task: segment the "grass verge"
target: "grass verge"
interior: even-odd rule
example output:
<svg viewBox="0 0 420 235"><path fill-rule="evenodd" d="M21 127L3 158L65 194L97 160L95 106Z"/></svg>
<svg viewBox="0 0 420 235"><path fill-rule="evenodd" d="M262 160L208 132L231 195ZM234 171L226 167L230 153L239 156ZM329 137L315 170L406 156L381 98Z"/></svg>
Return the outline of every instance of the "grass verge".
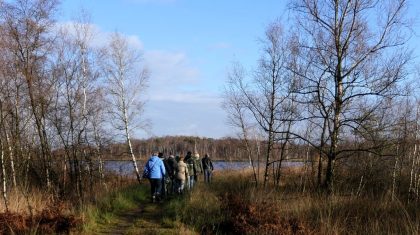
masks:
<svg viewBox="0 0 420 235"><path fill-rule="evenodd" d="M264 188L256 188L251 182L252 176L244 172L227 172L216 177L211 185L200 184L182 199L168 203L169 211L178 212L170 217L191 227L201 234L420 234L419 224L420 214L420 207L414 203L404 203L396 198L392 200L387 193L358 197L350 194L350 190L338 192L331 196L324 195L315 190L302 193L299 187L277 188L268 187ZM294 178L290 177L286 183L293 183Z"/></svg>

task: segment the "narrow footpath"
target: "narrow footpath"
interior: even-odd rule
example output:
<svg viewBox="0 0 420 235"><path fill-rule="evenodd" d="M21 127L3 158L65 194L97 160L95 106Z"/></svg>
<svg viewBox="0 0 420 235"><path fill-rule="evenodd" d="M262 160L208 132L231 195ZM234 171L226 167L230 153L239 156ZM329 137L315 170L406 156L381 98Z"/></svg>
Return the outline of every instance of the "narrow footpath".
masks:
<svg viewBox="0 0 420 235"><path fill-rule="evenodd" d="M109 223L101 225L99 231L94 234L119 235L129 235L140 234L153 235L157 234L161 235L184 234L197 234L194 232L189 230L184 226L176 225L171 221L166 221L169 219L164 219L163 212L164 204L160 203L143 202L139 207L117 214L115 218Z"/></svg>

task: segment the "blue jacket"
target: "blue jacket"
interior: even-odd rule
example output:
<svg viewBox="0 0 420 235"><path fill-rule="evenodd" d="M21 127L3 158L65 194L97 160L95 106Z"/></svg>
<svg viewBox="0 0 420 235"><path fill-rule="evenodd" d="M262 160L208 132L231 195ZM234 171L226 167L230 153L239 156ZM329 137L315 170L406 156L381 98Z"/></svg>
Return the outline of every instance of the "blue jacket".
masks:
<svg viewBox="0 0 420 235"><path fill-rule="evenodd" d="M162 179L165 174L166 174L164 165L163 161L156 156L152 156L145 165L145 170L148 169L150 173L150 177L148 178L157 179Z"/></svg>

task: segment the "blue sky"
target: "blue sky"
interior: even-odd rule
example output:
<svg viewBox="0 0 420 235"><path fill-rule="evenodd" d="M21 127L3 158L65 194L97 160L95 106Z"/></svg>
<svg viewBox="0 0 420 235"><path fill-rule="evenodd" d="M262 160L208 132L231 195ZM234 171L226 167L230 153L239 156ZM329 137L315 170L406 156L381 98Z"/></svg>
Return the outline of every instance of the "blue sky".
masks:
<svg viewBox="0 0 420 235"><path fill-rule="evenodd" d="M239 61L247 67L253 67L259 56L259 47L258 38L262 37L267 24L278 18L286 19L286 1L278 0L265 0L261 1L243 0L92 0L62 0L61 11L58 20L63 22L71 21L81 8L86 9L91 15L93 24L104 34L117 31L129 37L131 41L143 50L144 62L151 71L150 84L147 96L148 101L145 114L152 122L152 133L157 136L172 135L193 135L211 137L215 138L234 135L234 131L226 123L226 115L221 106L221 91L225 81L228 68L233 61ZM419 3L413 0L410 12L413 16L419 15ZM137 132L136 137L141 138L148 137L144 132ZM420 39L416 36L412 41L413 45ZM417 33L419 28L417 24L414 29Z"/></svg>
<svg viewBox="0 0 420 235"><path fill-rule="evenodd" d="M139 45L144 53L144 60L151 72L145 114L152 122L152 133L157 136L172 135L195 135L215 138L234 135L234 131L228 126L225 112L221 108L221 92L226 76L227 70L231 63L236 60L251 65L257 61L259 46L257 40L263 33L267 24L282 15L284 11L283 1L236 1L158 0L63 0L61 7L59 21L71 21L82 7L90 13L92 23L102 32L108 33L116 31L124 34ZM137 132L137 137L148 137L144 132Z"/></svg>

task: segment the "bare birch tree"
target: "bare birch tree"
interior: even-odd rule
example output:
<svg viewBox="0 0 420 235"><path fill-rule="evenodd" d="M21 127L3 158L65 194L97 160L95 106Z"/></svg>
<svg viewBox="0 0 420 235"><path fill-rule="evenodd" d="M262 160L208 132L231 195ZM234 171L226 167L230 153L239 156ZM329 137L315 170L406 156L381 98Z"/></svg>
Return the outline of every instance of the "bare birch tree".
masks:
<svg viewBox="0 0 420 235"><path fill-rule="evenodd" d="M260 60L251 82L247 82L246 77L242 75L237 77L233 84L231 81L232 88L241 94L243 100L242 103L253 118L253 120L266 135L265 145L265 160L264 179L263 183L265 187L269 179L269 166L278 171L273 173L273 182L278 184L280 179L280 168L284 155L288 137L287 131L291 128L290 116L287 119L288 105L290 86L292 79L287 69L289 53L291 52L288 48L288 41L286 35L280 23L276 22L269 25L265 33L265 37L261 40L263 46ZM281 142L282 147L279 158L273 156L275 144Z"/></svg>
<svg viewBox="0 0 420 235"><path fill-rule="evenodd" d="M87 169L89 174L90 184L92 184L93 173L92 160L85 150L89 149L91 140L93 141L93 137L89 139L88 126L90 118L89 115L95 115L96 107L87 103L95 98L93 94L98 89L95 80L98 76L94 65L95 57L94 49L91 45L91 41L93 37L93 31L91 26L87 17L82 16L79 20L60 28L58 36L55 41L55 45L56 57L54 65L55 89L55 99L53 99L53 107L50 111L49 116L52 124L55 128L57 136L64 151L64 177L66 177L67 165L69 165L71 182L70 186L75 185L79 200L83 198L84 187L83 178L83 169ZM66 186L66 182L62 183Z"/></svg>
<svg viewBox="0 0 420 235"><path fill-rule="evenodd" d="M104 54L102 64L104 76L107 84L106 89L106 96L108 97L111 119L113 125L117 130L122 131L127 148L127 152L131 157L135 174L140 183L141 179L131 141L131 137L133 128L140 128L139 123L143 110L144 102L140 100L140 96L145 91L148 74L146 70L141 67L141 55L139 51L134 48L131 48L126 39L118 33L113 33L107 50L104 50Z"/></svg>
<svg viewBox="0 0 420 235"><path fill-rule="evenodd" d="M241 81L244 77L245 70L238 64L235 64L228 76L228 81L224 91L224 98L223 107L228 114L229 122L233 127L239 128L240 132L239 138L243 140L244 142L249 161L253 171L253 174L256 186L259 184L259 179L256 168L259 168L259 164L257 161L257 167L255 164L254 154L251 147L251 137L249 132L251 131L252 127L248 120L248 114L246 106L244 102L246 99L238 89L240 86Z"/></svg>
<svg viewBox="0 0 420 235"><path fill-rule="evenodd" d="M105 181L104 164L103 158L104 146L107 141L105 140L106 132L105 128L106 124L106 115L105 113L106 107L103 101L104 97L103 90L97 90L93 100L91 104L95 108L90 116L90 121L93 133L93 140L95 148L98 165L98 170L100 181L107 189L107 186Z"/></svg>

